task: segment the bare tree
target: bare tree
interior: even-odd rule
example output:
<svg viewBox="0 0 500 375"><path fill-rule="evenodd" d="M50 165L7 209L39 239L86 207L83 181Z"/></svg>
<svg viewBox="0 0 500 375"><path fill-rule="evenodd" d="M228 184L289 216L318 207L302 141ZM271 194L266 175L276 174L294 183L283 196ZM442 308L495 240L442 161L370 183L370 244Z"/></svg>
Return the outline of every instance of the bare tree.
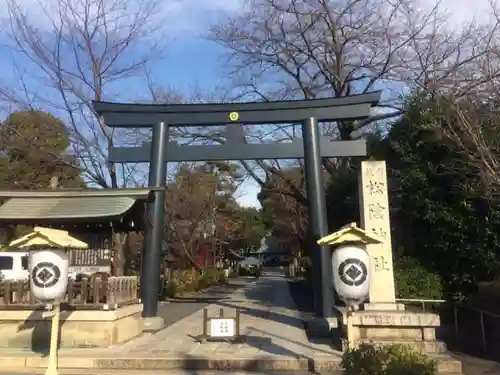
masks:
<svg viewBox="0 0 500 375"><path fill-rule="evenodd" d="M498 22L488 27L479 26L474 23L464 26L461 32L446 30L446 19L437 6L427 11L417 2L410 0L337 0L253 0L250 10L213 29L211 38L228 49L230 73L236 85L241 88L240 95L264 100L314 98L329 96L338 97L384 89L384 100L380 108L388 108L391 113L380 113L369 121L390 118L402 112L401 101L405 90L416 87L443 86L460 79L464 82L471 78L470 74L477 61L491 50L493 37L497 36ZM350 139L350 133L362 124L340 123L339 134L342 139ZM491 74L497 76L497 70Z"/></svg>
<svg viewBox="0 0 500 375"><path fill-rule="evenodd" d="M500 76L500 65L492 66L480 76L476 76L477 67L487 61L498 37L498 19L489 24L472 23L463 26L457 31L447 25L447 16L440 10L439 3L431 10L413 0L251 0L245 11L214 27L208 37L228 50L226 65L237 95L233 100L248 100L311 99L323 97L340 97L383 89L383 99L372 118L364 121L340 121L335 124L324 124L323 134L344 140L352 139L354 133L362 133L371 127L382 126L403 113L404 96L414 88L432 90L439 89L453 92L459 96ZM243 163L249 173L264 190L292 196L303 204L308 203L303 190L287 177L281 162L269 161L254 163ZM247 134L247 139L285 141L293 137L300 137L300 129L293 125L255 128ZM272 175L278 175L288 186L284 189L270 183ZM324 160L324 167L331 172L341 165L332 160Z"/></svg>
<svg viewBox="0 0 500 375"><path fill-rule="evenodd" d="M200 165L180 164L176 174L175 180L167 185L167 200L166 207L167 235L169 250L187 261L194 267L198 268L195 257L200 243L206 235L213 237L221 226L223 220L227 218L234 203L233 195L240 178L230 164L217 163Z"/></svg>
<svg viewBox="0 0 500 375"><path fill-rule="evenodd" d="M9 20L7 30L14 59L19 59L19 66L28 63L29 71L24 78L22 91L29 93L30 106L37 106L56 114L68 124L71 140L71 148L81 167L86 181L92 185L114 188L140 184L137 177L146 175L137 165L115 165L107 162L108 150L114 146L136 141L143 135L138 132L115 131L108 128L92 109L92 100L114 100L124 96L120 92L128 84L137 87L140 83L136 78L144 76L148 63L159 56L160 9L158 0L50 0L46 3L39 0L36 19L15 0L7 0ZM122 233L113 233L113 270L118 276L124 272L126 235Z"/></svg>
<svg viewBox="0 0 500 375"><path fill-rule="evenodd" d="M157 16L159 5L158 0L56 0L46 3L38 2L40 13L36 19L26 12L16 0L7 0L9 15L9 36L14 57L29 63L30 71L28 82L35 83L37 87L24 87L25 91L36 94L30 98L34 103L57 114L68 123L71 131L73 152L78 158L88 182L104 187L116 187L126 185L133 179L136 167L115 166L107 162L108 150L116 144L129 142L129 133L109 130L94 112L91 104L92 100L116 100L125 84L138 84L133 78L142 76L151 59L159 57L159 20ZM138 136L134 132L132 140Z"/></svg>
<svg viewBox="0 0 500 375"><path fill-rule="evenodd" d="M273 188L265 190L261 193L261 200L265 215L273 218L272 229L274 233L278 234L284 243L293 244L298 244L303 251L308 252L308 244L305 242L307 230L307 211L303 204L289 195L277 192L288 190L291 183L303 192L305 191L305 186L304 175L299 167L282 171L288 181L284 181L279 175L273 175L268 183L272 184Z"/></svg>
<svg viewBox="0 0 500 375"><path fill-rule="evenodd" d="M438 129L442 129L447 140L451 140L451 144L462 156L461 160L469 173L477 176L482 188L483 197L496 202L500 196L500 143L498 136L500 129L500 113L498 106L500 97L492 93L487 102L476 97L463 98L459 99L447 96L438 96L435 101L435 108L431 108L436 119Z"/></svg>
<svg viewBox="0 0 500 375"><path fill-rule="evenodd" d="M481 57L471 61L468 65L468 70L461 70L462 76L458 78L454 75L450 75L447 86L428 87L424 93L429 94L431 109L436 119L438 128L444 131L445 139L451 141L452 146L462 155L462 160L470 173L475 173L481 183L484 197L496 201L500 195L500 145L497 135L500 131L500 113L499 109L500 97L500 79L498 75L500 64L500 46L495 32L500 22L500 10L495 2L491 1L491 23L488 28L483 28L483 40L487 40L488 48Z"/></svg>

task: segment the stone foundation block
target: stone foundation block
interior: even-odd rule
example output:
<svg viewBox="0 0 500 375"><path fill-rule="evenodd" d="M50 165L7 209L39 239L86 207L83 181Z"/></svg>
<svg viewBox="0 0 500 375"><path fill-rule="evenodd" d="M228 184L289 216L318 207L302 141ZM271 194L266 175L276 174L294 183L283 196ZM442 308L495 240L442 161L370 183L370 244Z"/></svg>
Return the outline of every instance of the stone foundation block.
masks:
<svg viewBox="0 0 500 375"><path fill-rule="evenodd" d="M141 334L142 330L141 314L143 305L136 304L109 311L67 311L61 312L60 338L59 348L94 348L107 347L125 342ZM51 318L44 317L44 311L22 310L0 311L0 348L15 348L30 349L36 352L46 352L49 346L51 326Z"/></svg>

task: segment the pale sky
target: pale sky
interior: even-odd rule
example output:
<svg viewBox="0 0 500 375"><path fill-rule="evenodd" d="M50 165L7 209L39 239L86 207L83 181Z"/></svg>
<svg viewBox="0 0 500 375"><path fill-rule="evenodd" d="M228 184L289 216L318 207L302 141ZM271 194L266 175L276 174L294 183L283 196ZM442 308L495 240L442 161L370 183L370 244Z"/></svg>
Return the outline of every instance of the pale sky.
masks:
<svg viewBox="0 0 500 375"><path fill-rule="evenodd" d="M451 17L450 21L451 21L456 25L460 25L475 18L479 23L489 19L491 6L489 0L440 0L440 6L447 10ZM422 4L431 8L435 6L437 2L432 0L423 0Z"/></svg>
<svg viewBox="0 0 500 375"><path fill-rule="evenodd" d="M242 8L243 0L158 0L158 17L162 18L169 35L179 35L194 34L198 35L207 28L209 24L215 20L215 17L221 17L225 14L230 13ZM58 0L13 0L23 11L29 17L30 21L41 28L46 21L39 9L54 9ZM0 18L7 17L7 5L10 0L0 0ZM110 1L103 4L113 4L115 1ZM130 6L131 2L125 2ZM78 4L80 0L73 3ZM130 9L131 13L135 9ZM121 3L120 0L116 2Z"/></svg>

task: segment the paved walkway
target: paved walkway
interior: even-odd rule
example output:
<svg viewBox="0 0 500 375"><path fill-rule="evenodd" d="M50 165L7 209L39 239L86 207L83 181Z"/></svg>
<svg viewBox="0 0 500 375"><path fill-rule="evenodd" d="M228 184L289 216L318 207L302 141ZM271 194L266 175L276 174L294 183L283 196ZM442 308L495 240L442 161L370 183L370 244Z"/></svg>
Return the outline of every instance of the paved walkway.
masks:
<svg viewBox="0 0 500 375"><path fill-rule="evenodd" d="M231 278L228 283L221 285L209 288L203 291L184 296L172 298L168 298L167 301L160 302L159 307L159 314L164 320L166 328L167 327L188 316L198 311L219 300L226 298L236 290L254 281L254 278L238 277L236 278Z"/></svg>
<svg viewBox="0 0 500 375"><path fill-rule="evenodd" d="M500 363L494 361L490 361L466 355L461 354L456 356L462 363L462 371L464 375L500 375Z"/></svg>
<svg viewBox="0 0 500 375"><path fill-rule="evenodd" d="M255 282L242 288L231 295L208 306L209 316L218 316L220 308L224 308L224 312L229 316L234 316L236 308L241 310L241 333L247 335L246 343L240 344L218 343L198 343L194 338L202 333L202 311L197 312L177 322L157 333L140 341L131 342L128 349L123 348L122 353L149 353L155 355L178 357L182 355L202 357L237 355L241 357L250 357L274 355L285 356L294 358L298 357L339 356L341 354L325 344L311 344L307 339L300 316L295 307L289 288L287 280L277 273L267 272Z"/></svg>

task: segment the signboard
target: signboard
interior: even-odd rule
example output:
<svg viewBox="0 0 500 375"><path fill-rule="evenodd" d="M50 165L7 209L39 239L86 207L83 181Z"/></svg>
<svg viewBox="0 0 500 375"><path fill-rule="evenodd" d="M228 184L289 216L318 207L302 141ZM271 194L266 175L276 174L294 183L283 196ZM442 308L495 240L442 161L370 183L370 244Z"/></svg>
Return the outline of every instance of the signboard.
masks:
<svg viewBox="0 0 500 375"><path fill-rule="evenodd" d="M215 338L234 337L236 332L236 318L212 318L210 320L210 324L209 337Z"/></svg>
<svg viewBox="0 0 500 375"><path fill-rule="evenodd" d="M96 267L92 266L84 267L69 267L69 277L73 279L78 275L90 275L96 273L106 273L110 274L111 272L111 267L108 262L108 266Z"/></svg>
<svg viewBox="0 0 500 375"><path fill-rule="evenodd" d="M91 266L98 267L109 266L111 261L109 249L72 249L69 253L71 267L86 267Z"/></svg>
<svg viewBox="0 0 500 375"><path fill-rule="evenodd" d="M70 265L69 270L69 277L73 279L80 275L90 275L98 272L111 274L112 253L110 249L111 237L109 233L105 231L104 232L82 233L71 233L77 238L88 243L89 247L88 249L72 249L68 252L69 254Z"/></svg>
<svg viewBox="0 0 500 375"><path fill-rule="evenodd" d="M86 274L100 272L103 267L86 266L82 267L75 267L71 266L70 269L70 273L76 273L78 274L82 273Z"/></svg>
<svg viewBox="0 0 500 375"><path fill-rule="evenodd" d="M232 342L241 342L244 338L240 333L240 313L239 309L236 309L236 313L234 317L229 317L225 316L223 308L220 308L218 317L208 317L208 308L203 308L203 316L202 323L203 333L197 337L198 341L202 343L209 341L216 341L220 340Z"/></svg>

